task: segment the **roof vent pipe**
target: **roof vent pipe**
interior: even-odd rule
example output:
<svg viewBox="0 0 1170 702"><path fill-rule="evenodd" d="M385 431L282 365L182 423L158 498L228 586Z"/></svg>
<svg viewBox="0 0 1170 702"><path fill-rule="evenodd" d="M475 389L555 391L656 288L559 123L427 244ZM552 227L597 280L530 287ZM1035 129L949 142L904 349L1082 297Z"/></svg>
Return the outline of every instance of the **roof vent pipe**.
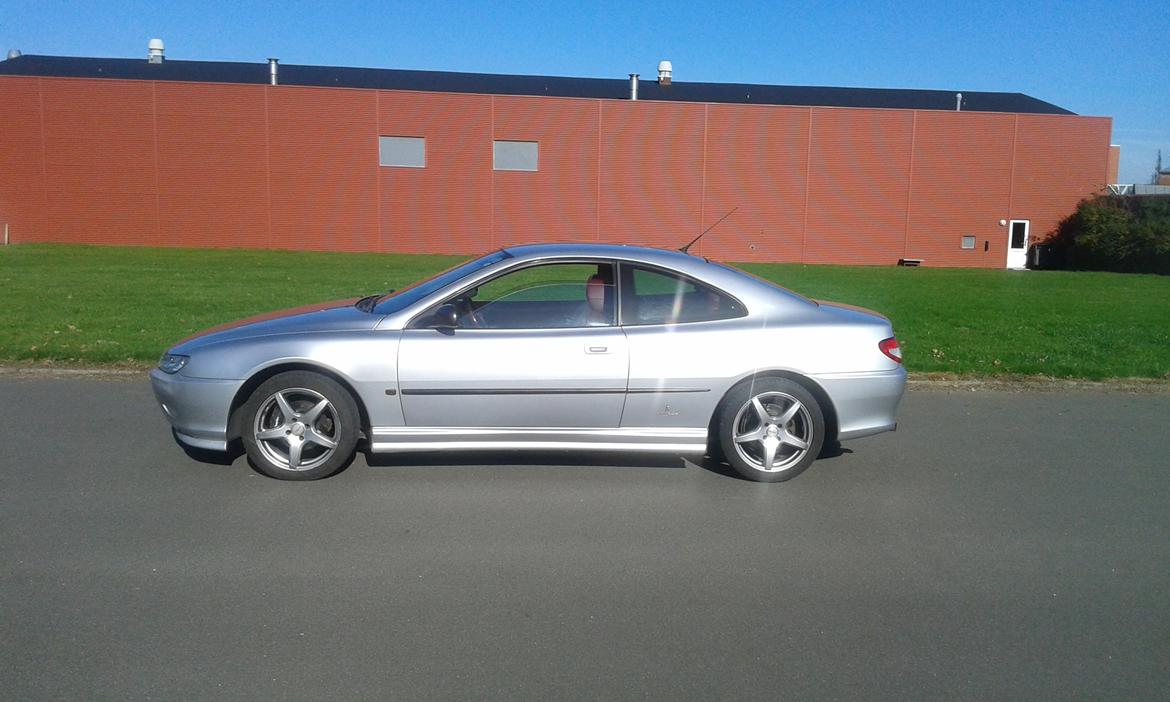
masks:
<svg viewBox="0 0 1170 702"><path fill-rule="evenodd" d="M639 74L635 73L629 74L630 88L630 99L635 102L638 98L638 94Z"/></svg>
<svg viewBox="0 0 1170 702"><path fill-rule="evenodd" d="M21 57L22 53L19 49L10 49L7 54L7 60L12 60Z"/></svg>
<svg viewBox="0 0 1170 702"><path fill-rule="evenodd" d="M961 111L962 107L963 94L961 92L956 94L956 111Z"/></svg>
<svg viewBox="0 0 1170 702"><path fill-rule="evenodd" d="M270 77L270 85L274 86L278 85L278 63L279 59L275 58L267 58Z"/></svg>
<svg viewBox="0 0 1170 702"><path fill-rule="evenodd" d="M164 54L165 48L164 43L161 39L155 38L148 41L148 63L155 64L162 64L164 61Z"/></svg>
<svg viewBox="0 0 1170 702"><path fill-rule="evenodd" d="M668 60L661 60L658 65L658 83L665 86L671 84L672 74L672 63Z"/></svg>

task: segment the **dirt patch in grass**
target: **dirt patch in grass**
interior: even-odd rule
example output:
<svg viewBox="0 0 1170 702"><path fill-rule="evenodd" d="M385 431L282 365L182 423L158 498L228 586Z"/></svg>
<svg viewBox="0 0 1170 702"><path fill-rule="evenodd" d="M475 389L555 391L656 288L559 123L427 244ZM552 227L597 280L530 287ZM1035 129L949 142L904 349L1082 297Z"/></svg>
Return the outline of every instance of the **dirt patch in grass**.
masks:
<svg viewBox="0 0 1170 702"><path fill-rule="evenodd" d="M928 373L924 374L911 374L906 387L911 392L1006 392L1013 393L1080 392L1093 393L1102 392L1144 394L1170 394L1170 380L1134 378L1104 380L1100 381L1055 378L1040 376L981 377L964 377Z"/></svg>

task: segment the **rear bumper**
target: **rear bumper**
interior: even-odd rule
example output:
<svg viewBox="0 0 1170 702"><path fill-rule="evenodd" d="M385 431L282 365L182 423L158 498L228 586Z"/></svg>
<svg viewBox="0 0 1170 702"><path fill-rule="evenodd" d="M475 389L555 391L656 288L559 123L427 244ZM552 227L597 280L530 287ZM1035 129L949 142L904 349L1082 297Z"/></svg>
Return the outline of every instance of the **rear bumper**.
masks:
<svg viewBox="0 0 1170 702"><path fill-rule="evenodd" d="M174 429L176 438L183 443L194 448L226 452L228 444L228 426L230 405L242 381L189 378L179 374L170 375L155 369L150 373L152 388L163 413Z"/></svg>
<svg viewBox="0 0 1170 702"><path fill-rule="evenodd" d="M907 374L903 366L890 371L857 373L827 374L814 377L832 399L838 418L838 440L847 440L895 430L897 409L904 392Z"/></svg>

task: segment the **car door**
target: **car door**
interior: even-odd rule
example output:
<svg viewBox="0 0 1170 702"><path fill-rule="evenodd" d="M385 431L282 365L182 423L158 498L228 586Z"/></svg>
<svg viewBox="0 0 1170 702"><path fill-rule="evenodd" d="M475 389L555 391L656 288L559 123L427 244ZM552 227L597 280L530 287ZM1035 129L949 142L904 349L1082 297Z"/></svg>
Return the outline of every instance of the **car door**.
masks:
<svg viewBox="0 0 1170 702"><path fill-rule="evenodd" d="M636 264L622 264L621 269L621 323L629 344L630 366L627 401L623 411L622 427L706 427L720 395L722 383L735 366L735 359L745 338L741 333L747 309L731 296L672 271Z"/></svg>
<svg viewBox="0 0 1170 702"><path fill-rule="evenodd" d="M420 315L403 331L398 354L399 391L407 427L523 428L611 428L619 426L628 378L628 351L625 335L616 324L616 291L612 264L600 262L557 262L520 267L454 296Z"/></svg>

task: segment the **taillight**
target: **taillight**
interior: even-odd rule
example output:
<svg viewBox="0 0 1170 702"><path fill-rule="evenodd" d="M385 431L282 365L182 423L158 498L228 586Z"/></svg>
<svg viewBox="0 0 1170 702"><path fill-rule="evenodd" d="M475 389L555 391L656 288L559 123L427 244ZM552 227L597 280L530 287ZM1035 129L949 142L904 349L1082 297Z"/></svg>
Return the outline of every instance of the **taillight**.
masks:
<svg viewBox="0 0 1170 702"><path fill-rule="evenodd" d="M888 357L898 363L903 361L901 348L896 338L890 337L879 342L879 350Z"/></svg>

